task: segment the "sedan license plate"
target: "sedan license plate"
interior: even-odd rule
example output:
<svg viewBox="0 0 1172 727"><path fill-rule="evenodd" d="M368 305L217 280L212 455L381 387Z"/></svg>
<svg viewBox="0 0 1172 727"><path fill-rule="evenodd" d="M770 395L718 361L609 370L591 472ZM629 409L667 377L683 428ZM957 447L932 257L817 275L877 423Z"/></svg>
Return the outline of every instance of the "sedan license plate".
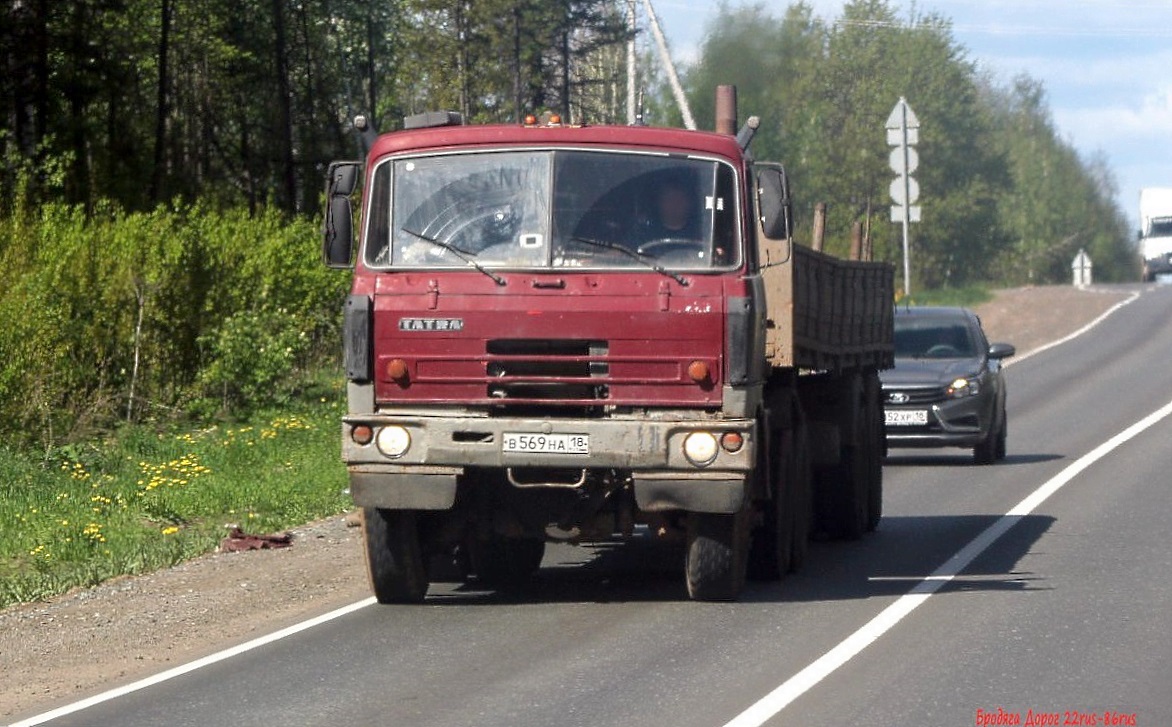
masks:
<svg viewBox="0 0 1172 727"><path fill-rule="evenodd" d="M516 433L504 432L502 450L509 453L570 454L582 455L590 453L589 435L581 434L558 434Z"/></svg>
<svg viewBox="0 0 1172 727"><path fill-rule="evenodd" d="M885 424L888 426L922 426L928 424L928 412L925 410L885 410Z"/></svg>

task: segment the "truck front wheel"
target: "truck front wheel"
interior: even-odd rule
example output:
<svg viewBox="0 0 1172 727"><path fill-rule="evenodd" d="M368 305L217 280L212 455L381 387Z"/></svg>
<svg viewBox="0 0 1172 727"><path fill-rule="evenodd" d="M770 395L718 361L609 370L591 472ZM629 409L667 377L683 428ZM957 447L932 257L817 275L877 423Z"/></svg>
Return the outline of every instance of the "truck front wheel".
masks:
<svg viewBox="0 0 1172 727"><path fill-rule="evenodd" d="M377 601L382 604L399 603L419 603L424 600L429 584L429 579L419 533L416 511L363 508L362 522L368 573L371 586Z"/></svg>
<svg viewBox="0 0 1172 727"><path fill-rule="evenodd" d="M705 601L728 601L735 600L743 587L745 581L749 547L749 525L745 513L729 515L704 513L692 513L688 515L687 534L686 579L689 596L694 600Z"/></svg>

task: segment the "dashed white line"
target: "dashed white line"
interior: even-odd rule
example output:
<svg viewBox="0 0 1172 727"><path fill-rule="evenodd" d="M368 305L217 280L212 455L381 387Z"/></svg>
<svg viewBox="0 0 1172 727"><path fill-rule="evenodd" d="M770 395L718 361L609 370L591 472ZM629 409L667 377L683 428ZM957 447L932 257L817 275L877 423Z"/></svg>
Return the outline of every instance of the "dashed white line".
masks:
<svg viewBox="0 0 1172 727"><path fill-rule="evenodd" d="M1089 467L1128 441L1172 414L1172 401L1122 431L1077 460L1039 487L985 530L909 591L844 640L727 723L724 727L760 727L891 629L963 570L1019 521L1031 513L1052 495Z"/></svg>

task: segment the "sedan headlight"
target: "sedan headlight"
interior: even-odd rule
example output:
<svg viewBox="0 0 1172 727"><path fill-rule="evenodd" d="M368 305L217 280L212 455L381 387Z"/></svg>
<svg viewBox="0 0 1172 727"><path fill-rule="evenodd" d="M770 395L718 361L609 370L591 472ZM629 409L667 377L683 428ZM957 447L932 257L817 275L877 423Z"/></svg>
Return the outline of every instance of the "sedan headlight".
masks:
<svg viewBox="0 0 1172 727"><path fill-rule="evenodd" d="M979 377L966 378L960 377L953 380L945 392L949 398L964 398L970 396L974 396L980 394L980 382Z"/></svg>

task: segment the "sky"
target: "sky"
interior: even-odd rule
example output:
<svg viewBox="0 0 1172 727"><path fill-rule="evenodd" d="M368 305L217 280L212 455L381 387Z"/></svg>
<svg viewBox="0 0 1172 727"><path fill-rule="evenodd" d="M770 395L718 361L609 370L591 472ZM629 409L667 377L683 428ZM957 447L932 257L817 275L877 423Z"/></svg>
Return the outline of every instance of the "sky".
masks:
<svg viewBox="0 0 1172 727"><path fill-rule="evenodd" d="M914 7L919 14L935 13L951 19L954 39L967 50L969 59L1004 85L1023 72L1043 83L1057 132L1086 158L1099 153L1105 156L1119 185L1117 200L1138 231L1139 189L1152 186L1172 187L1172 0L916 0ZM719 3L682 0L653 0L653 5L680 69L697 57L706 26L717 14ZM844 0L807 0L817 15L830 22L840 16ZM729 7L758 4L780 19L789 0L727 0ZM914 4L905 0L891 0L901 18L908 18ZM914 94L908 94L908 103L915 109ZM921 125L931 121L920 116Z"/></svg>

